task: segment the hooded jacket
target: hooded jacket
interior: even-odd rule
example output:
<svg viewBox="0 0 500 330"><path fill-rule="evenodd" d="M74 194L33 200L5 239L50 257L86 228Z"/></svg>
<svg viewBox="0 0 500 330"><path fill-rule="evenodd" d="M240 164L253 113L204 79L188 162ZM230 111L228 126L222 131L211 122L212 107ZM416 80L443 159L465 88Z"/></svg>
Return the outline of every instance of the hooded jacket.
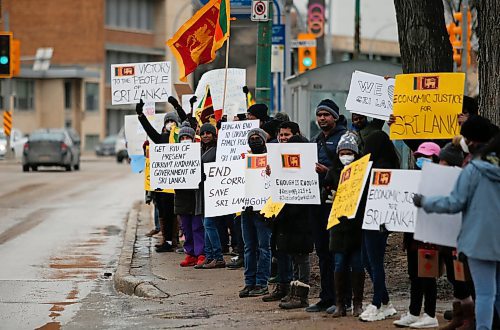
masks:
<svg viewBox="0 0 500 330"><path fill-rule="evenodd" d="M328 167L331 167L336 154L336 149L341 136L347 131L345 117L341 116L337 122L335 128L326 137L321 131L312 141L317 143L318 151L318 161L319 163ZM319 174L320 185L324 179L325 175L323 174Z"/></svg>
<svg viewBox="0 0 500 330"><path fill-rule="evenodd" d="M500 167L489 162L477 159L470 162L462 171L450 196L424 196L422 203L423 209L429 213L457 213L462 211L462 226L458 236L457 249L470 258L493 261L500 261L500 235L498 230L500 223Z"/></svg>

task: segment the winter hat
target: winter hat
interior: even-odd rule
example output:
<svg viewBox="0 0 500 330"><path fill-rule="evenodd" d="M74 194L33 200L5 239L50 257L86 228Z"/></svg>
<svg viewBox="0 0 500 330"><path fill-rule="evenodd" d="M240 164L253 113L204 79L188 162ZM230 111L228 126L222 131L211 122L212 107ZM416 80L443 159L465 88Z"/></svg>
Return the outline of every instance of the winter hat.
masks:
<svg viewBox="0 0 500 330"><path fill-rule="evenodd" d="M209 123L205 123L201 126L200 131L200 136L202 135L206 132L212 133L215 137L217 135L216 128L216 127Z"/></svg>
<svg viewBox="0 0 500 330"><path fill-rule="evenodd" d="M194 140L195 135L195 131L190 125L188 122L184 122L180 128L178 136L179 140L184 136L187 136L193 140Z"/></svg>
<svg viewBox="0 0 500 330"><path fill-rule="evenodd" d="M290 121L289 115L283 112L279 112L274 115L274 119L280 122L283 122Z"/></svg>
<svg viewBox="0 0 500 330"><path fill-rule="evenodd" d="M340 150L344 150L347 149L352 151L357 154L359 154L357 139L355 135L349 132L348 132L341 136L341 137L336 148L338 154Z"/></svg>
<svg viewBox="0 0 500 330"><path fill-rule="evenodd" d="M415 156L419 155L430 156L434 156L439 157L440 150L441 148L436 143L432 142L423 142L414 153Z"/></svg>
<svg viewBox="0 0 500 330"><path fill-rule="evenodd" d="M164 117L164 125L166 125L168 121L173 121L178 125L179 125L180 119L176 112L172 111L174 112L167 112Z"/></svg>
<svg viewBox="0 0 500 330"><path fill-rule="evenodd" d="M336 103L332 100L328 99L323 99L318 105L316 109L316 116L320 110L324 110L327 111L332 114L332 115L335 119L339 119L339 108Z"/></svg>
<svg viewBox="0 0 500 330"><path fill-rule="evenodd" d="M481 116L477 115L476 116L472 116L466 121L465 121L461 127L461 133L467 140L477 142L486 143L492 138L494 134L492 130L493 126L489 120Z"/></svg>
<svg viewBox="0 0 500 330"><path fill-rule="evenodd" d="M247 113L249 113L253 115L257 118L265 121L269 119L268 112L268 108L265 104L261 104L259 103L260 104L255 104L249 107L247 111Z"/></svg>
<svg viewBox="0 0 500 330"><path fill-rule="evenodd" d="M439 156L440 160L444 160L445 161L451 166L456 166L461 167L463 163L464 159L463 151L462 151L460 147L458 147L450 142L445 145L441 150L439 154Z"/></svg>
<svg viewBox="0 0 500 330"><path fill-rule="evenodd" d="M249 141L251 136L254 135L258 135L265 143L267 140L267 133L263 130L259 128L255 128L253 129L252 129L248 132L247 139Z"/></svg>

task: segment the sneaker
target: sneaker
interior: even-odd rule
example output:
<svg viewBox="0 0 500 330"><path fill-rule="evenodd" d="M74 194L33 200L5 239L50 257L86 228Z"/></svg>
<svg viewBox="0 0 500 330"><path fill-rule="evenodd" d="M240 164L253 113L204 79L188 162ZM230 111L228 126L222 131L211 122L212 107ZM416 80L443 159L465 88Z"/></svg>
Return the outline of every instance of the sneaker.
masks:
<svg viewBox="0 0 500 330"><path fill-rule="evenodd" d="M336 309L336 305L333 305L331 306L326 309L326 313L328 314L332 314L335 313Z"/></svg>
<svg viewBox="0 0 500 330"><path fill-rule="evenodd" d="M397 311L390 302L386 305L382 304L380 309L383 311L385 317L387 318L393 316L397 314Z"/></svg>
<svg viewBox="0 0 500 330"><path fill-rule="evenodd" d="M421 329L426 328L437 328L439 325L438 321L436 317L430 317L428 314L424 313L417 321L411 324L410 325L411 328Z"/></svg>
<svg viewBox="0 0 500 330"><path fill-rule="evenodd" d="M204 265L212 261L213 260L207 259L206 259L204 255L199 255L201 256L198 256L196 265L193 267L196 269L202 269Z"/></svg>
<svg viewBox="0 0 500 330"><path fill-rule="evenodd" d="M174 251L179 254L184 254L186 253L183 247L179 248L178 248Z"/></svg>
<svg viewBox="0 0 500 330"><path fill-rule="evenodd" d="M183 267L191 267L196 265L197 261L197 257L189 255L186 255L185 259L180 263L180 266Z"/></svg>
<svg viewBox="0 0 500 330"><path fill-rule="evenodd" d="M243 289L239 291L239 297L242 298L249 297L249 293L254 289L254 286L246 285Z"/></svg>
<svg viewBox="0 0 500 330"><path fill-rule="evenodd" d="M225 268L226 265L224 260L212 260L211 262L203 264L201 268L204 269L210 269L221 268Z"/></svg>
<svg viewBox="0 0 500 330"><path fill-rule="evenodd" d="M156 248L156 252L160 253L165 252L172 252L173 250L173 248L171 244L167 242L165 242L165 243Z"/></svg>
<svg viewBox="0 0 500 330"><path fill-rule="evenodd" d="M227 268L232 269L236 269L241 268L244 266L244 262L243 258L237 257L233 257L235 258L231 258L231 261L228 265L227 263Z"/></svg>
<svg viewBox="0 0 500 330"><path fill-rule="evenodd" d="M304 310L307 312L320 312L325 311L330 307L336 304L332 303L334 302L330 303L322 300L321 299L318 303L311 305Z"/></svg>
<svg viewBox="0 0 500 330"><path fill-rule="evenodd" d="M359 317L360 321L370 322L384 320L385 318L384 311L383 313L382 308L378 308L374 305L370 304L365 310Z"/></svg>
<svg viewBox="0 0 500 330"><path fill-rule="evenodd" d="M418 322L416 321L420 318L418 316L414 316L408 312L403 315L402 315L400 319L393 322L393 324L397 327L408 327L413 323Z"/></svg>
<svg viewBox="0 0 500 330"><path fill-rule="evenodd" d="M267 295L269 294L268 287L266 286L255 286L253 290L250 291L248 296L250 297L254 297Z"/></svg>
<svg viewBox="0 0 500 330"><path fill-rule="evenodd" d="M151 231L146 234L145 235L145 236L150 237L151 237L159 233L160 231L156 229L152 229Z"/></svg>

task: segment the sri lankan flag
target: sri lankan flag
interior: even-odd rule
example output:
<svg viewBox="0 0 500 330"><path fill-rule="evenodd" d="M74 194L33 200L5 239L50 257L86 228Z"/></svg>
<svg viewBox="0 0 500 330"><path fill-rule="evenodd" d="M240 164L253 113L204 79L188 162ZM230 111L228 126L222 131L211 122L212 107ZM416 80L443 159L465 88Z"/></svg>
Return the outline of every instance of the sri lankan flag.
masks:
<svg viewBox="0 0 500 330"><path fill-rule="evenodd" d="M292 168L299 169L301 168L300 159L300 154L283 154L281 155L282 163L282 167L285 168L289 169Z"/></svg>
<svg viewBox="0 0 500 330"><path fill-rule="evenodd" d="M204 96L198 105L195 112L195 116L200 126L208 122L216 126L216 119L209 87L207 84Z"/></svg>
<svg viewBox="0 0 500 330"><path fill-rule="evenodd" d="M267 166L267 156L265 155L261 156L247 155L247 168L255 169L264 168Z"/></svg>
<svg viewBox="0 0 500 330"><path fill-rule="evenodd" d="M178 143L179 141L179 134L180 128L178 127L174 124L171 128L170 130L169 139L169 143Z"/></svg>
<svg viewBox="0 0 500 330"><path fill-rule="evenodd" d="M186 82L186 76L193 72L198 65L212 62L216 57L215 52L222 47L225 41L229 37L230 23L230 11L229 0L211 0L197 12L185 23L180 28L171 39L167 40L167 44L170 48L178 63L180 71L180 80Z"/></svg>
<svg viewBox="0 0 500 330"><path fill-rule="evenodd" d="M253 105L256 104L256 103L251 93L249 91L247 94L247 108L248 108Z"/></svg>

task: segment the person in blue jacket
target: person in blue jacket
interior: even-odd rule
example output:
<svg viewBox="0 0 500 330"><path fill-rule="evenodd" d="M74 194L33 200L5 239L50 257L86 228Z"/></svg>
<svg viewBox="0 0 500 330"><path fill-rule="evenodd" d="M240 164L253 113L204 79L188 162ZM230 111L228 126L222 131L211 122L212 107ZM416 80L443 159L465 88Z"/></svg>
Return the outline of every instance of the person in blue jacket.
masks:
<svg viewBox="0 0 500 330"><path fill-rule="evenodd" d="M422 207L427 213L455 213L462 212L462 226L457 239L457 250L468 257L468 261L476 292L476 330L491 329L494 312L494 306L500 316L500 236L499 232L500 218L500 134L497 134L480 153L478 158L471 161L462 171L450 196L429 196L415 195L414 202L417 207Z"/></svg>

